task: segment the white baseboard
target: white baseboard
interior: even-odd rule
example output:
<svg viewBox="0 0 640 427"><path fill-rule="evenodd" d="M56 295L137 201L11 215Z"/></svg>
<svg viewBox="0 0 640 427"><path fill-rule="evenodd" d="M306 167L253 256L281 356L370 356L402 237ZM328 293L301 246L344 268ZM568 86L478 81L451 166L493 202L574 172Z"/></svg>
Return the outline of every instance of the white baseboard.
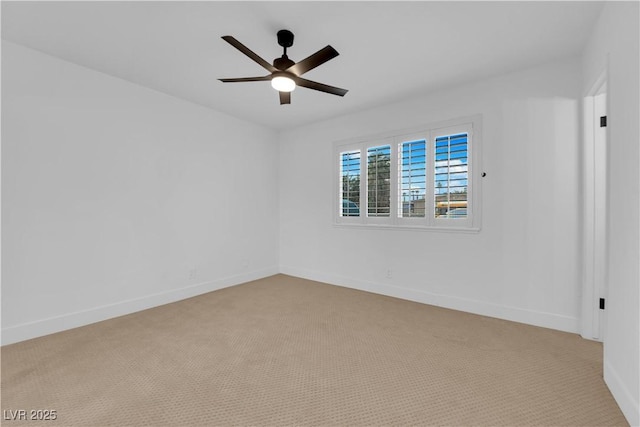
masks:
<svg viewBox="0 0 640 427"><path fill-rule="evenodd" d="M314 271L285 266L281 266L237 275L156 294L45 319L13 326L2 329L2 346L13 343L90 324L188 298L209 292L280 273L303 278L432 305L492 317L574 333L578 331L578 319L560 315L495 304L452 296L437 294L385 284L366 281Z"/></svg>
<svg viewBox="0 0 640 427"><path fill-rule="evenodd" d="M451 309L537 326L573 333L579 333L579 319L568 316L496 304L453 296L438 294L386 284L372 282L287 266L280 266L280 273L307 279L384 295Z"/></svg>
<svg viewBox="0 0 640 427"><path fill-rule="evenodd" d="M630 425L630 426L634 427L640 426L640 411L639 396L633 397L631 392L627 387L618 374L609 363L605 360L603 364L603 368L604 380L614 398Z"/></svg>
<svg viewBox="0 0 640 427"><path fill-rule="evenodd" d="M170 303L224 288L278 274L278 268L274 267L227 277L212 281L205 282L142 297L71 313L8 327L2 329L1 339L2 345L14 343L86 325L124 315Z"/></svg>

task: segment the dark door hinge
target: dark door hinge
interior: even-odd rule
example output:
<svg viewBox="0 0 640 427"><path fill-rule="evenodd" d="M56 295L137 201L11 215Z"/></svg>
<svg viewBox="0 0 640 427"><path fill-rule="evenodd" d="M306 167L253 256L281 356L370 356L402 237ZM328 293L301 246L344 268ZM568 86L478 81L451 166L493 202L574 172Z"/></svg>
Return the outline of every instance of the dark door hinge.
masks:
<svg viewBox="0 0 640 427"><path fill-rule="evenodd" d="M599 308L602 310L606 309L605 308L605 300L604 298L600 298L599 301Z"/></svg>
<svg viewBox="0 0 640 427"><path fill-rule="evenodd" d="M600 119L600 127L606 127L607 125L607 116L601 116Z"/></svg>

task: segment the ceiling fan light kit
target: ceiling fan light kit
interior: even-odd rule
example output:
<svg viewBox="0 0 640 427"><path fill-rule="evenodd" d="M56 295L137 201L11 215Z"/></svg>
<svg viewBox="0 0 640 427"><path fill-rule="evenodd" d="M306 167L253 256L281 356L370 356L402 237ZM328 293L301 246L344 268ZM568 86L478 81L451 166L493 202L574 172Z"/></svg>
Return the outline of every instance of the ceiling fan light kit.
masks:
<svg viewBox="0 0 640 427"><path fill-rule="evenodd" d="M296 87L295 81L286 73L282 72L283 73L274 73L272 76L271 83L272 87L278 91L285 92L292 92Z"/></svg>
<svg viewBox="0 0 640 427"><path fill-rule="evenodd" d="M339 55L337 51L329 45L297 63L287 57L287 48L293 46L294 34L287 30L280 30L277 34L278 44L283 47L284 51L282 56L274 60L272 65L231 36L222 36L223 39L271 73L267 76L238 78L224 78L219 80L226 83L233 82L271 81L271 86L279 92L280 104L290 104L290 94L296 87L300 86L334 95L343 96L349 91L309 80L300 77L305 73L317 67Z"/></svg>

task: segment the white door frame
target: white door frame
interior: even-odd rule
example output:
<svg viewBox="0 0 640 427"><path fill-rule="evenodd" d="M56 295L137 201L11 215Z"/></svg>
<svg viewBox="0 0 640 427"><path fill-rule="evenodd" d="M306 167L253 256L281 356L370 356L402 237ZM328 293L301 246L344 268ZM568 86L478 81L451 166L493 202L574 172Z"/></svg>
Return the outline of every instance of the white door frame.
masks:
<svg viewBox="0 0 640 427"><path fill-rule="evenodd" d="M608 172L608 149L607 145L608 127L600 127L600 116L607 116L607 75L606 71L600 75L583 101L584 132L583 169L583 294L582 302L581 331L582 338L604 341L604 310L600 309L600 298L606 298L608 257L607 229L608 196L607 192Z"/></svg>

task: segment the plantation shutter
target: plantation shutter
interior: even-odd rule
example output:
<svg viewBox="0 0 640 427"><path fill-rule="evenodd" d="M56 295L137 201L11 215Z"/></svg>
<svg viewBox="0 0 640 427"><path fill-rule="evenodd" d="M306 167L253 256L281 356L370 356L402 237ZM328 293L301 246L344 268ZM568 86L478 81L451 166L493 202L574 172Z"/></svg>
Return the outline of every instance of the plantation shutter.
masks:
<svg viewBox="0 0 640 427"><path fill-rule="evenodd" d="M367 214L371 217L386 217L390 216L390 204L391 200L390 191L391 186L390 179L391 164L390 160L391 152L391 145L384 145L386 146L372 147L367 150Z"/></svg>
<svg viewBox="0 0 640 427"><path fill-rule="evenodd" d="M340 205L340 216L346 217L353 216L360 216L359 204L360 202L360 161L361 157L360 150L355 150L341 153L340 158L341 192L342 199Z"/></svg>
<svg viewBox="0 0 640 427"><path fill-rule="evenodd" d="M404 142L399 146L400 192L400 198L398 206L398 217L425 217L426 189L426 140L418 140L416 141Z"/></svg>
<svg viewBox="0 0 640 427"><path fill-rule="evenodd" d="M468 133L459 133L453 135L439 136L435 138L435 161L434 175L435 217L461 219L467 218L468 198Z"/></svg>

